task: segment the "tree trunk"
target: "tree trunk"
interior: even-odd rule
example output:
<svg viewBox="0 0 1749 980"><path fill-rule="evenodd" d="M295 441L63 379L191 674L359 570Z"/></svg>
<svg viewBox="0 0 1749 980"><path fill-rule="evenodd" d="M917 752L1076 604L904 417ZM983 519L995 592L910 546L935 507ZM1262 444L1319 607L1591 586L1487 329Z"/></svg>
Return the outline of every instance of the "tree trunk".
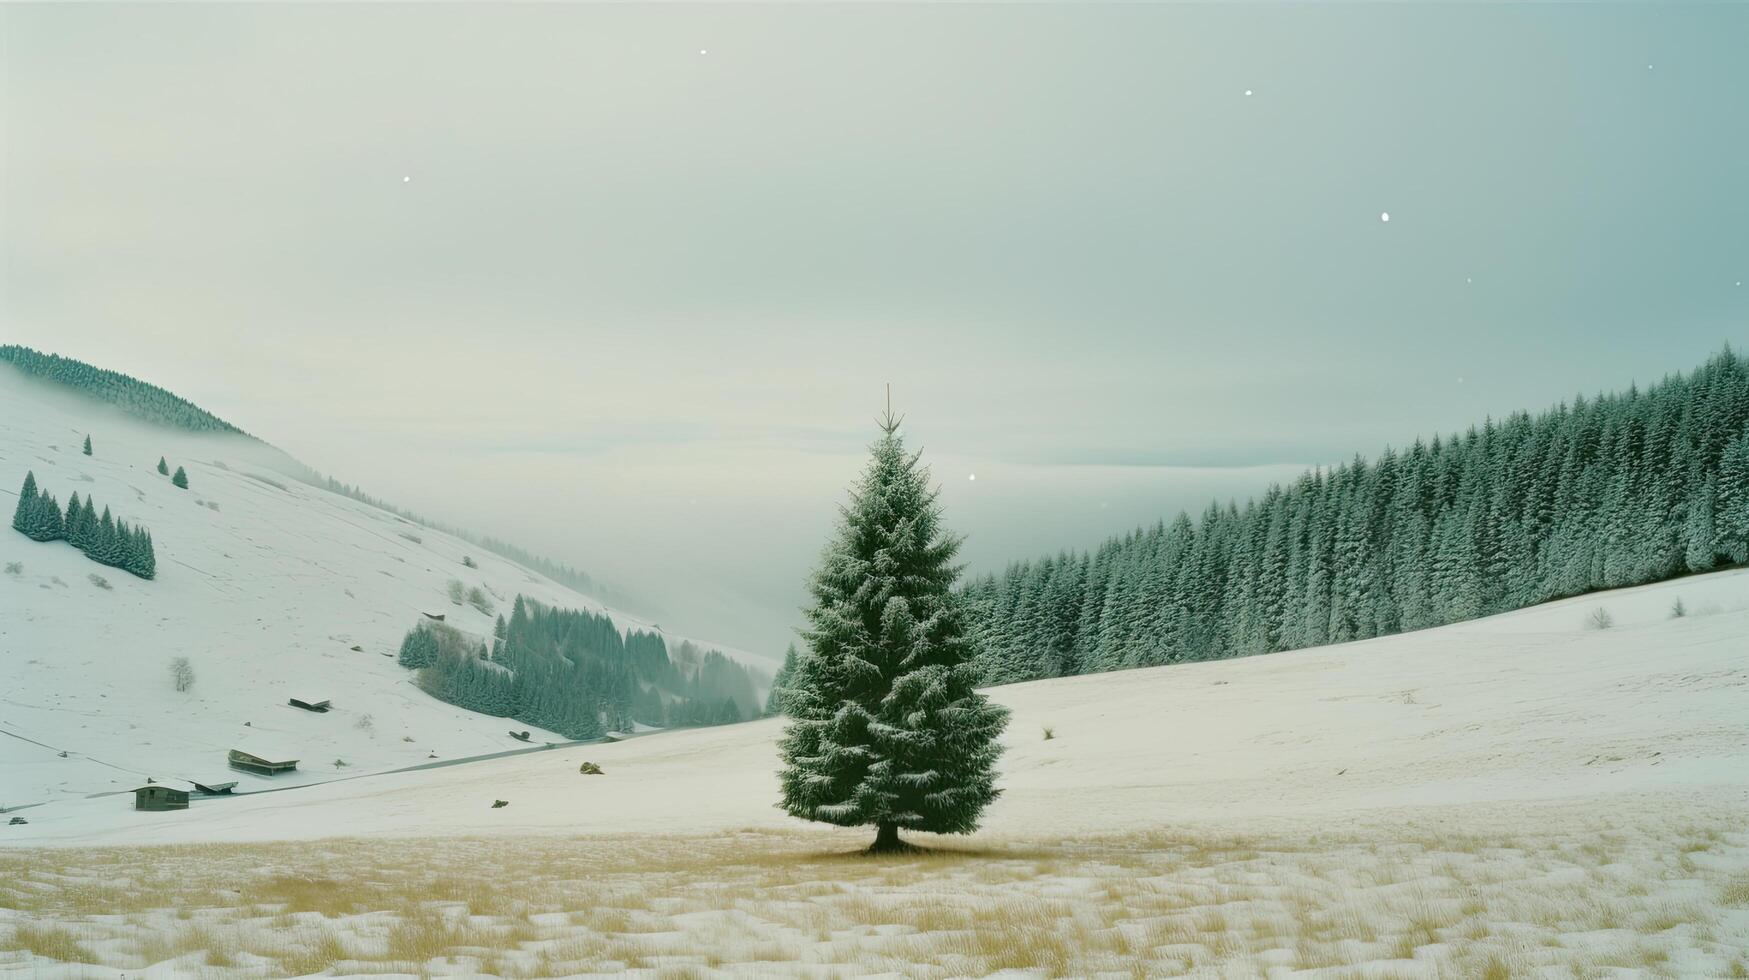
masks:
<svg viewBox="0 0 1749 980"><path fill-rule="evenodd" d="M893 824L882 823L878 825L877 836L874 842L869 848L869 853L889 853L910 850L911 846L902 841L898 835L898 827Z"/></svg>

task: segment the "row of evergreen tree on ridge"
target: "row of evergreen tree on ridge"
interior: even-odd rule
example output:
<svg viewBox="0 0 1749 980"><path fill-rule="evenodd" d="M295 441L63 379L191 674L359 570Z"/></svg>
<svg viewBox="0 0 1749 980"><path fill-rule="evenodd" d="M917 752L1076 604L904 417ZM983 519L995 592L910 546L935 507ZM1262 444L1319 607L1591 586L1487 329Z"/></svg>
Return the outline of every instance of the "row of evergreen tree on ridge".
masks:
<svg viewBox="0 0 1749 980"><path fill-rule="evenodd" d="M0 362L8 362L25 374L62 384L117 406L132 415L154 422L196 432L223 432L246 435L242 430L162 388L121 373L99 368L79 360L40 352L24 345L0 345Z"/></svg>
<svg viewBox="0 0 1749 980"><path fill-rule="evenodd" d="M1091 553L1067 553L1015 565L962 588L985 682L996 683L1303 648L1456 622L1599 589L1641 584L1749 561L1749 362L1727 349L1690 374L1670 377L1648 389L1577 399L1534 417L1526 412L1453 436L1303 476L1241 506L1211 504L1195 522L1187 515L1106 542Z"/></svg>
<svg viewBox="0 0 1749 980"><path fill-rule="evenodd" d="M427 620L405 634L398 657L400 664L417 671L417 682L428 694L466 709L513 719L576 739L594 738L609 730L631 730L636 722L661 728L730 723L758 714L756 683L746 669L715 650L703 651L684 640L672 653L660 633L632 630L624 633L604 614L547 607L519 595L509 618L498 616L491 645L472 641L450 625Z"/></svg>
<svg viewBox="0 0 1749 980"><path fill-rule="evenodd" d="M132 527L112 515L107 505L99 517L91 496L81 501L76 492L71 494L64 514L55 496L39 490L33 472L27 472L13 519L13 527L36 541L65 540L94 561L123 570L144 579L155 577L156 557L151 533L143 527Z"/></svg>

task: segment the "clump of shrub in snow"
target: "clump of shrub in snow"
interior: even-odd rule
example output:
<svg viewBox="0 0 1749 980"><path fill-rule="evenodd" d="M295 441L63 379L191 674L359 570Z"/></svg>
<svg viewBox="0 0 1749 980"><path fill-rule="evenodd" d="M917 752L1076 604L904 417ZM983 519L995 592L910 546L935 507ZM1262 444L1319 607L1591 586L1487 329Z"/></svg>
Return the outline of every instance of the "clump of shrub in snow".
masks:
<svg viewBox="0 0 1749 980"><path fill-rule="evenodd" d="M8 562L5 566L5 573L14 576L21 576L23 568L22 562Z"/></svg>
<svg viewBox="0 0 1749 980"><path fill-rule="evenodd" d="M1687 612L1686 608L1680 597L1676 597L1671 607L1668 618L1673 619L1682 618L1686 616Z"/></svg>
<svg viewBox="0 0 1749 980"><path fill-rule="evenodd" d="M495 610L494 604L479 587L475 586L467 589L466 602L481 613L488 616L493 614Z"/></svg>
<svg viewBox="0 0 1749 980"><path fill-rule="evenodd" d="M174 658L170 661L170 670L174 687L177 692L185 692L191 689L195 681L194 672L188 657L179 656Z"/></svg>
<svg viewBox="0 0 1749 980"><path fill-rule="evenodd" d="M100 575L92 572L88 577L91 583L96 586L103 589L108 590L112 588L107 579Z"/></svg>
<svg viewBox="0 0 1749 980"><path fill-rule="evenodd" d="M1596 630L1610 629L1614 623L1613 618L1604 607L1596 607L1584 620L1586 628Z"/></svg>

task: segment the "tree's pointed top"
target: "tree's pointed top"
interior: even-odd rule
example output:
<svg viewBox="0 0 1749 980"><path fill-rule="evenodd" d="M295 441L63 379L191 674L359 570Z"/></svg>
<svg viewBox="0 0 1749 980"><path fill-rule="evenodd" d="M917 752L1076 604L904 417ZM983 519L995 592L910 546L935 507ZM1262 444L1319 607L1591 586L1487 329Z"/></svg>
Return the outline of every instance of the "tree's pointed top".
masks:
<svg viewBox="0 0 1749 980"><path fill-rule="evenodd" d="M886 383L886 406L883 415L877 420L877 424L885 434L892 435L903 422L903 416L893 416L891 401L891 384Z"/></svg>

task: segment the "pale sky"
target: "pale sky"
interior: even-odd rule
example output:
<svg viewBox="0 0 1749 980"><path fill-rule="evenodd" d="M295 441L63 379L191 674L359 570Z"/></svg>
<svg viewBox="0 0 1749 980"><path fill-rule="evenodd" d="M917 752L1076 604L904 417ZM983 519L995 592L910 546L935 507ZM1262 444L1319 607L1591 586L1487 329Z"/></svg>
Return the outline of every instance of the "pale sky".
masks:
<svg viewBox="0 0 1749 980"><path fill-rule="evenodd" d="M270 5L0 5L0 337L123 371L167 387L326 471L409 508L519 542L642 594L670 626L777 655L797 621L804 579L861 459L888 380L978 572L1061 547L1082 547L1218 495L1245 497L1296 471L1510 411L1690 368L1749 329L1749 7L1664 4L1536 5Z"/></svg>

